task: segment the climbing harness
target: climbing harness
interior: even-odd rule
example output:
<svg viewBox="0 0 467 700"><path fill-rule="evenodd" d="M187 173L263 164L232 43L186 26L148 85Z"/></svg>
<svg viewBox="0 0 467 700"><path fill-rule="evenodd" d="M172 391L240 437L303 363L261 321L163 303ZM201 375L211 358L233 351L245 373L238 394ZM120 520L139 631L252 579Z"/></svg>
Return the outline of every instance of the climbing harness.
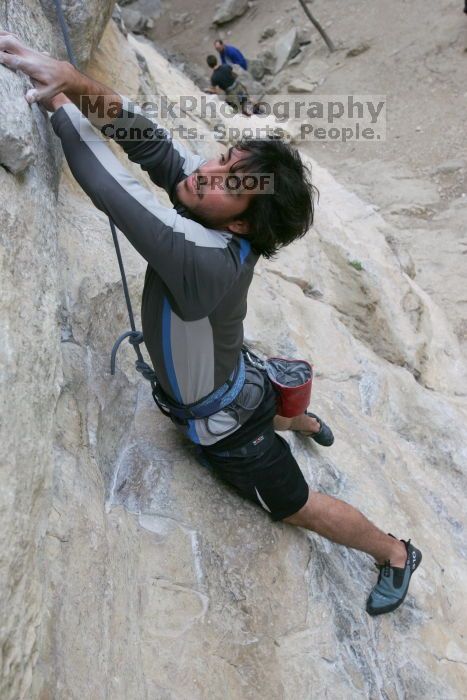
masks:
<svg viewBox="0 0 467 700"><path fill-rule="evenodd" d="M172 401L161 389L158 384L153 390L153 396L156 403L162 412L166 415L174 417L180 422L185 422L191 419L196 419L207 418L224 409L235 400L241 391L245 383L246 374L243 354L241 353L237 366L233 373L227 382L206 397L194 403L185 405L179 404Z"/></svg>

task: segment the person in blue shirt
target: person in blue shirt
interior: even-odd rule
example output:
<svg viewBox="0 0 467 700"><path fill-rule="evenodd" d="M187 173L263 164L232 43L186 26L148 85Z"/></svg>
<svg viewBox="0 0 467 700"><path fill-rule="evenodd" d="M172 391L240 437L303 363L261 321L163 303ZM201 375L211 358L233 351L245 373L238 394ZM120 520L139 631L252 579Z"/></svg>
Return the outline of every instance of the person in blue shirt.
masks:
<svg viewBox="0 0 467 700"><path fill-rule="evenodd" d="M225 44L221 39L217 39L214 43L215 49L219 53L222 64L239 65L246 71L248 68L248 64L246 59L239 49L233 46Z"/></svg>

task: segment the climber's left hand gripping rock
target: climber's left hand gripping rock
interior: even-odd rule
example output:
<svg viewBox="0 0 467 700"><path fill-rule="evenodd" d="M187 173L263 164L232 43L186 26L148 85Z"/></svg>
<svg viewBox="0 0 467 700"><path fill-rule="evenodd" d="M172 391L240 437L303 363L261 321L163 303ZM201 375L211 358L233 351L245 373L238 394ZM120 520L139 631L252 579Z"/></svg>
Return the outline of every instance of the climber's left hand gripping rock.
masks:
<svg viewBox="0 0 467 700"><path fill-rule="evenodd" d="M0 30L0 63L15 71L20 70L31 78L34 87L27 91L26 98L29 104L36 102L49 100L58 94L72 90L73 83L79 73L70 63L52 58L48 54L33 50L24 45L16 35Z"/></svg>

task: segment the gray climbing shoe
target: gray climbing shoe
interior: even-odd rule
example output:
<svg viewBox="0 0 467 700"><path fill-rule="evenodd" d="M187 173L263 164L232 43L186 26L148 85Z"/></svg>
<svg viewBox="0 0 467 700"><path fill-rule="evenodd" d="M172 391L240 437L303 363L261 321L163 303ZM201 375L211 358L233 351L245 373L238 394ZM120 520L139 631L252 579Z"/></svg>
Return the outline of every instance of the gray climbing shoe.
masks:
<svg viewBox="0 0 467 700"><path fill-rule="evenodd" d="M301 435L309 437L319 444L323 446L331 446L334 441L334 436L331 429L316 415L308 411L305 411L305 414L316 419L320 426L320 430L315 433L307 431L296 431Z"/></svg>
<svg viewBox="0 0 467 700"><path fill-rule="evenodd" d="M379 572L378 580L368 599L366 609L368 613L372 616L390 612L399 607L403 602L407 593L411 577L419 565L422 559L421 551L417 549L408 541L401 540L405 545L407 552L407 560L404 568L391 567L389 560L382 565L377 565Z"/></svg>

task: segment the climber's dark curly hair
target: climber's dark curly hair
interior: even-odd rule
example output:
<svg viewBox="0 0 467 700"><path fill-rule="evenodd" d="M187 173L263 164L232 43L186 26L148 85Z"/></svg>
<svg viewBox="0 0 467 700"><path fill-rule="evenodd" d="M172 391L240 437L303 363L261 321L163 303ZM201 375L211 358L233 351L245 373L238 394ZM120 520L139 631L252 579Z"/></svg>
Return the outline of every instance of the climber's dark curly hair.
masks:
<svg viewBox="0 0 467 700"><path fill-rule="evenodd" d="M278 138L266 140L244 140L237 143L234 148L242 152L242 156L231 169L232 172L266 173L274 175L272 192L254 196L245 212L240 217L249 223L248 239L255 253L269 259L282 247L303 236L312 225L314 213L314 198L318 191L311 182L311 173L303 163L297 150Z"/></svg>

